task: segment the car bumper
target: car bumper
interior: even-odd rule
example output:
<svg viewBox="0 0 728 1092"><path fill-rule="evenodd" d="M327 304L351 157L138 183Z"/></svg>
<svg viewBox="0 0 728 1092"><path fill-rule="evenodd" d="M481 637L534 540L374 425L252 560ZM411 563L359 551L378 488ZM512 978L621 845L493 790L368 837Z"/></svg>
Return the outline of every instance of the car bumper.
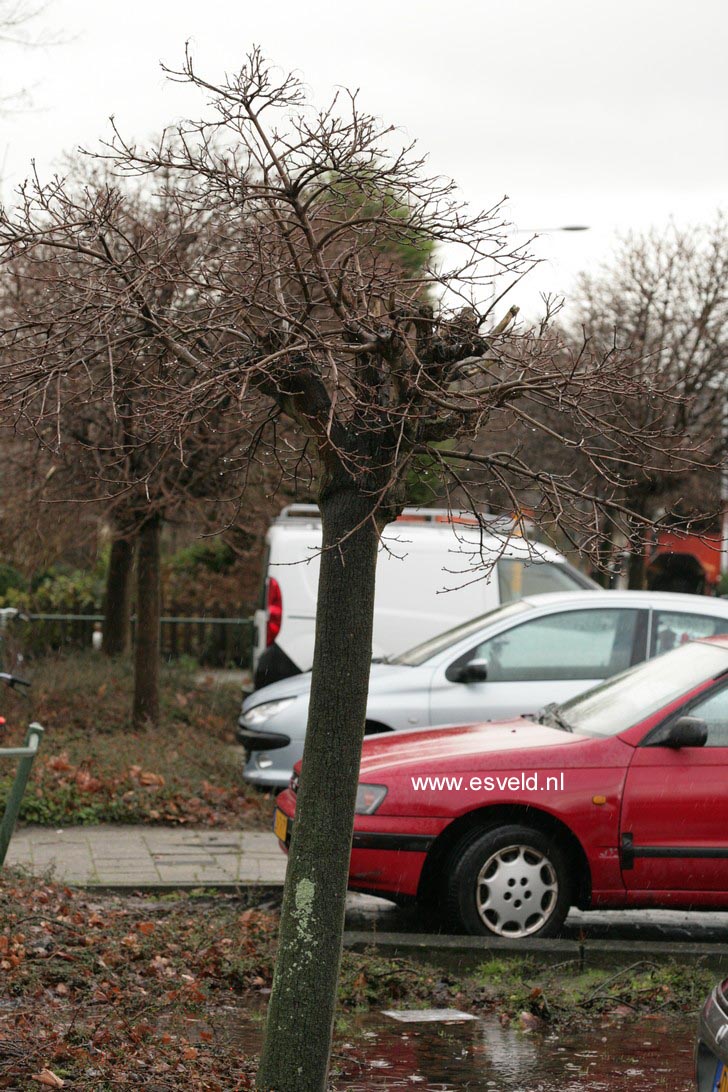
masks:
<svg viewBox="0 0 728 1092"><path fill-rule="evenodd" d="M285 746L278 746L272 750L247 748L246 760L243 771L243 779L249 784L268 789L285 788L288 784L292 775L294 765L301 759L303 752L303 739L292 739L285 737L288 741Z"/></svg>
<svg viewBox="0 0 728 1092"><path fill-rule="evenodd" d="M348 885L350 889L388 897L389 895L417 897L422 870L429 850L446 821L427 819L407 821L407 833L402 833L402 821L395 817L357 816L353 838ZM296 795L291 789L287 789L276 798L276 807L287 819L285 841L279 838L282 848L287 850L295 821Z"/></svg>
<svg viewBox="0 0 728 1092"><path fill-rule="evenodd" d="M721 1092L728 1088L728 980L722 984L717 985L712 992L701 1013L695 1057L696 1079L696 1092L713 1092L717 1089ZM724 1069L721 1083L721 1065Z"/></svg>
<svg viewBox="0 0 728 1092"><path fill-rule="evenodd" d="M238 721L236 736L239 743L243 745L248 752L263 750L267 751L280 749L290 744L290 736L284 733L262 730L247 725L242 715Z"/></svg>

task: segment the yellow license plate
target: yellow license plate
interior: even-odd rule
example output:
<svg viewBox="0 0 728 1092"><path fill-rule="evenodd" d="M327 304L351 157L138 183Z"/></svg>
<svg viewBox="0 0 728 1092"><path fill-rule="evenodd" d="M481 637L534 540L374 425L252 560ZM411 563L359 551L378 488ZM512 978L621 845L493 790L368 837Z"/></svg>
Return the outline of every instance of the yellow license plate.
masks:
<svg viewBox="0 0 728 1092"><path fill-rule="evenodd" d="M277 809L275 811L273 829L274 833L279 840L285 844L288 830L288 817L281 811Z"/></svg>

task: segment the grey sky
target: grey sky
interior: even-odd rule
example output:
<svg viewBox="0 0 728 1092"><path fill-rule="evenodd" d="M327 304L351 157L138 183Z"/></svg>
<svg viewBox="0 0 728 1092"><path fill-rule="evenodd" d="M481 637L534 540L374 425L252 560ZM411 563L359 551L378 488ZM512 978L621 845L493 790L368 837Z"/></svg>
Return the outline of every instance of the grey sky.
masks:
<svg viewBox="0 0 728 1092"><path fill-rule="evenodd" d="M594 263L608 251L613 231L664 223L671 214L681 223L708 218L719 205L725 206L728 175L727 98L728 4L723 0L696 0L690 5L674 0L467 0L371 1L365 5L293 0L244 4L206 0L129 0L113 7L83 0L50 0L44 23L65 38L64 44L27 51L3 46L0 87L4 95L23 86L32 89L34 110L4 117L0 142L6 198L34 156L43 174L78 144L91 145L108 131L108 115L114 112L124 133L142 138L183 114L196 115L204 104L188 89L166 83L158 63L178 64L189 37L199 70L214 78L235 67L252 43L259 43L267 56L282 67L298 69L318 99L326 99L337 84L361 88L363 106L398 125L430 155L432 169L455 177L473 204L489 205L507 192L511 219L522 229L589 223L590 233L546 235L537 245L538 254L549 259L519 292L519 301L532 310L540 290L567 290L574 270Z"/></svg>

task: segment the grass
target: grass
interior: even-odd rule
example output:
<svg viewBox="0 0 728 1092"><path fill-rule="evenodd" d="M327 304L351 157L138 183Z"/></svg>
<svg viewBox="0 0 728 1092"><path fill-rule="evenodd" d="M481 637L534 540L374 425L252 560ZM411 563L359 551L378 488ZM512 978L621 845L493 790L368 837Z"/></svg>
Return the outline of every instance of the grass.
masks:
<svg viewBox="0 0 728 1092"><path fill-rule="evenodd" d="M33 683L29 701L3 690L0 699L9 726L1 739L4 746L20 743L29 719L39 720L46 730L21 809L21 822L56 826L107 822L132 823L183 823L202 826L266 827L270 822L272 800L241 782L242 751L235 746L234 729L240 705L240 687L196 682L199 671L194 664L165 665L162 672L160 727L138 731L131 727L132 671L129 661L109 661L99 655L83 654L37 661L26 671ZM0 809L9 789L14 770L8 760L0 769Z"/></svg>
<svg viewBox="0 0 728 1092"><path fill-rule="evenodd" d="M484 1004L495 1003L506 1017L517 1018L527 1013L551 1024L577 1026L605 1014L624 1016L632 1013L697 1012L715 983L715 974L699 963L682 964L678 961L654 963L648 960L639 960L616 971L612 968L590 967L579 968L575 961L549 966L524 958L491 959L481 965L473 977L474 995Z"/></svg>

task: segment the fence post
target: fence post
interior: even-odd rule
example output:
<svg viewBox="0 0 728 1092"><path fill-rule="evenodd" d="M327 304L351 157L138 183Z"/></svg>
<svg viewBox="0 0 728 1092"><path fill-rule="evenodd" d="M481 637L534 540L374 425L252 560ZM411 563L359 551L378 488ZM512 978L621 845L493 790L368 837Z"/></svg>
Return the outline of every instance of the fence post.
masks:
<svg viewBox="0 0 728 1092"><path fill-rule="evenodd" d="M23 748L0 749L0 757L10 757L17 755L19 759L15 778L11 787L0 828L0 868L3 864L17 819L25 789L44 729L38 723L32 723L28 728Z"/></svg>

